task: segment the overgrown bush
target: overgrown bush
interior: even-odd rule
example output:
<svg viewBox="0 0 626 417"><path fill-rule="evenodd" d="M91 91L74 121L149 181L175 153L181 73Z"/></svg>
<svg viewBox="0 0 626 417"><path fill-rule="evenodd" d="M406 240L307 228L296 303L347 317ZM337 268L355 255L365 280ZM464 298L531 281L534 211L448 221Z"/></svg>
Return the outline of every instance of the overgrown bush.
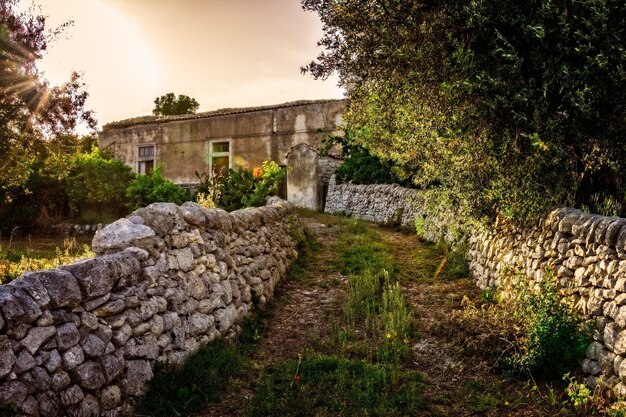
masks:
<svg viewBox="0 0 626 417"><path fill-rule="evenodd" d="M452 331L460 346L471 354L486 356L492 359L496 367L505 372L517 375L548 379L559 379L566 373L575 369L582 358L590 341L590 330L582 317L571 308L559 293L556 281L551 273L547 271L542 282L537 284L521 275L514 275L504 280L497 292L491 291L483 292L484 304L480 306L466 298L463 302L464 308L459 311L452 312L449 322L441 324L442 331Z"/></svg>
<svg viewBox="0 0 626 417"><path fill-rule="evenodd" d="M80 153L73 156L66 182L66 187L70 208L74 214L84 214L88 212L107 213L113 218L124 214L127 198L125 193L134 177L131 168L122 162L114 159L95 147L88 153Z"/></svg>
<svg viewBox="0 0 626 417"><path fill-rule="evenodd" d="M228 211L233 211L241 208L250 207L257 207L265 204L267 197L277 194L280 186L285 177L287 170L282 168L272 161L264 161L261 170L256 172L241 168L237 171L230 169L227 177L223 178L220 182L220 193L219 206Z"/></svg>
<svg viewBox="0 0 626 417"><path fill-rule="evenodd" d="M332 146L337 145L341 146L342 157L343 161L337 168L335 172L338 180L345 181L349 181L359 184L390 184L394 183L410 185L410 183L397 177L394 173L393 164L387 161L383 161L378 157L372 154L365 148L354 143L352 138L353 134L350 130L346 130L344 136L333 136L325 139L322 154L329 151Z"/></svg>
<svg viewBox="0 0 626 417"><path fill-rule="evenodd" d="M179 205L193 198L190 191L165 179L161 171L162 166L157 166L149 175L137 175L126 190L126 196L128 199L128 209L134 210L156 202L171 202Z"/></svg>
<svg viewBox="0 0 626 417"><path fill-rule="evenodd" d="M535 286L521 280L514 285L514 289L512 303L516 309L515 316L521 325L521 333L518 340L520 348L504 362L515 372L524 372L547 378L561 378L565 373L575 369L579 360L583 358L587 347L590 341L589 329L585 329L583 318L572 311L571 307L564 303L557 289L557 283L552 273L546 273L542 282Z"/></svg>
<svg viewBox="0 0 626 417"><path fill-rule="evenodd" d="M440 278L445 280L449 280L468 277L470 272L469 269L469 263L467 259L467 252L468 248L467 244L458 244L452 247L448 244L442 241L440 241L437 245L443 252L444 256L440 265L435 273L435 278Z"/></svg>

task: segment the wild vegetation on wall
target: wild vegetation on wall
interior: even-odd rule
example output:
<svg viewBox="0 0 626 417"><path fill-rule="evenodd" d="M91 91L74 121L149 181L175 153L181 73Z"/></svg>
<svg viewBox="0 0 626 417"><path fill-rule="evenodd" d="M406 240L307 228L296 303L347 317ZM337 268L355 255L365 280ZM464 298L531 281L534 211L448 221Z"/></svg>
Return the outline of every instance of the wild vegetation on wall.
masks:
<svg viewBox="0 0 626 417"><path fill-rule="evenodd" d="M393 160L401 176L410 179L419 187L444 189L459 199L471 202L475 216L503 214L518 219L541 213L555 204L590 206L593 211L607 206L620 211L624 193L626 118L626 57L625 40L626 10L621 1L609 0L586 2L539 0L519 2L509 0L487 1L433 2L385 0L302 0L304 9L318 13L324 25L324 35L319 44L327 50L303 69L322 79L336 72L349 94L349 112L344 116L354 133L354 143L368 149L383 160Z"/></svg>

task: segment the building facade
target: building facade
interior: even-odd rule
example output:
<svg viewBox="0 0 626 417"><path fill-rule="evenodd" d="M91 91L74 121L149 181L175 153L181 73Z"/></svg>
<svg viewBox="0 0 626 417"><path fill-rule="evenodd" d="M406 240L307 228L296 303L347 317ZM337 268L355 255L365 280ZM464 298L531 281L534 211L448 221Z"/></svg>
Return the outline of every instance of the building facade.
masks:
<svg viewBox="0 0 626 417"><path fill-rule="evenodd" d="M288 165L287 156L296 145L305 144L314 149L319 149L325 137L342 134L342 116L345 110L345 100L317 100L292 102L276 105L220 110L190 115L172 116L148 116L106 124L99 136L100 148L108 150L118 159L130 166L138 174L149 173L156 165L162 165L164 177L178 184L194 184L200 182L197 173L243 168L251 169L261 166L263 161L274 161L283 167ZM308 192L299 179L297 187L290 178L301 174L289 172L287 176L286 197L291 201L314 201L310 198L302 198L302 193ZM311 184L311 189L318 188L317 184Z"/></svg>

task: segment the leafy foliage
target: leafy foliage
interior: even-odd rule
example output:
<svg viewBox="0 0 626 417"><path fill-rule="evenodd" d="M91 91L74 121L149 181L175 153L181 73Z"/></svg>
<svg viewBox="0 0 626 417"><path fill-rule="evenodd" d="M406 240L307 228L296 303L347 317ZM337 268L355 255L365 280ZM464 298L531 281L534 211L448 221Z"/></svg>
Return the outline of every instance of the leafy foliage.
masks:
<svg viewBox="0 0 626 417"><path fill-rule="evenodd" d="M589 331L585 329L583 319L571 311L571 307L563 303L556 287L556 281L552 274L547 274L537 288L530 287L527 283L520 281L514 286L514 304L517 308L515 314L521 325L520 350L506 360L507 365L516 371L549 378L559 378L566 373L576 368L578 361L584 357L586 349L590 341Z"/></svg>
<svg viewBox="0 0 626 417"><path fill-rule="evenodd" d="M407 181L403 181L396 176L393 171L393 164L389 162L384 162L378 157L370 153L368 149L362 146L354 144L351 131L347 130L344 136L334 136L326 139L324 148L327 150L332 146L336 144L341 146L343 161L337 168L335 173L338 179L344 181L351 181L358 184L378 184L401 183L407 183Z"/></svg>
<svg viewBox="0 0 626 417"><path fill-rule="evenodd" d="M590 329L583 317L573 310L559 293L556 280L549 270L539 284L521 275L511 275L503 278L497 292L491 290L483 292L482 296L486 304L477 306L465 297L463 310L452 312L450 319L453 331L459 333L459 343L467 354L489 356L495 361L494 366L507 373L538 378L558 380L566 373L577 368L579 360L583 358L587 347L590 342ZM442 328L447 328L448 324L442 323Z"/></svg>
<svg viewBox="0 0 626 417"><path fill-rule="evenodd" d="M0 90L0 203L8 203L20 192L27 182L33 170L33 166L47 146L46 138L71 133L81 122L94 129L96 122L91 111L85 109L87 94L78 74L74 73L68 82L60 86L51 87L38 71L37 64L47 47L47 41L53 39L69 26L68 22L55 30L45 31L45 17L32 14L32 10L18 15L14 9L18 0L1 0L0 5Z"/></svg>
<svg viewBox="0 0 626 417"><path fill-rule="evenodd" d="M173 93L168 93L163 96L157 97L154 101L155 106L152 113L157 116L161 115L165 116L172 115L195 114L199 107L199 103L195 99L185 95L178 95L178 97Z"/></svg>
<svg viewBox="0 0 626 417"><path fill-rule="evenodd" d="M181 204L192 199L192 196L190 191L165 179L161 172L162 166L158 165L149 175L137 175L126 190L126 196L128 199L128 208L134 210L156 202L172 202L180 205Z"/></svg>
<svg viewBox="0 0 626 417"><path fill-rule="evenodd" d="M502 215L519 219L534 215L557 203L592 206L591 194L600 190L607 196L622 201L625 188L626 91L623 86L626 75L626 32L616 29L626 25L626 12L621 1L607 0L584 2L537 0L518 2L509 0L485 1L433 2L385 0L302 0L304 9L318 13L324 25L324 35L319 43L326 50L302 70L322 79L337 71L350 96L350 108L345 117L354 134L354 144L365 147L383 160L393 160L401 177L411 179L418 187L440 187L471 203L474 217Z"/></svg>
<svg viewBox="0 0 626 417"><path fill-rule="evenodd" d="M120 161L110 158L97 148L93 148L90 153L79 153L72 158L69 174L66 180L70 208L75 212L98 207L101 211L105 208L114 213L123 214L120 210L124 205L126 201L125 191L133 178L132 169Z"/></svg>
<svg viewBox="0 0 626 417"><path fill-rule="evenodd" d="M36 157L29 164L28 178L23 185L11 189L11 200L0 203L0 229L11 229L16 226L26 231L36 225L45 226L71 216L74 221L101 222L116 218L125 213L123 208L126 201L124 191L132 178L131 170L122 163L112 159L105 153L94 147L85 152L84 149L93 144L93 137L78 137L74 135L59 135L49 139L38 149Z"/></svg>
<svg viewBox="0 0 626 417"><path fill-rule="evenodd" d="M256 172L242 168L237 171L230 169L228 175L221 180L220 187L220 195L219 206L228 211L231 211L246 207L256 207L264 205L268 196L276 195L287 171L279 166L274 161L263 161L261 170Z"/></svg>

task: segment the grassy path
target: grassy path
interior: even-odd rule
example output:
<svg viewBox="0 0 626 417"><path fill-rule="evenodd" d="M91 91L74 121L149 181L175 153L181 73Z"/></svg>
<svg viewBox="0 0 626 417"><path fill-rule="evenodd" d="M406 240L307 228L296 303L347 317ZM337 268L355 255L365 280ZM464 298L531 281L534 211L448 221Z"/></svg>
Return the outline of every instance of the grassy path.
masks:
<svg viewBox="0 0 626 417"><path fill-rule="evenodd" d="M463 308L463 297L480 302L480 292L467 277L448 281L432 278L444 255L436 246L422 242L415 236L347 219L305 212L303 219L316 238L317 248L291 269L291 277L281 284L271 306L247 332L253 343L241 372L232 379L220 402L210 406L196 416L405 416L532 416L577 415L562 409L562 387L543 386L532 388L527 384L505 378L490 369L494 359L480 352L480 336L451 319L452 312ZM388 321L402 321L395 312L403 306L394 307L392 313L381 313L384 309L377 304L371 309L366 289L354 283L368 276L376 282L376 303L389 302L389 296L380 298L380 293L387 291L393 295L396 281L401 290L396 303L406 302L412 312L404 318L410 321L410 330L403 334L401 323L391 328Z"/></svg>

